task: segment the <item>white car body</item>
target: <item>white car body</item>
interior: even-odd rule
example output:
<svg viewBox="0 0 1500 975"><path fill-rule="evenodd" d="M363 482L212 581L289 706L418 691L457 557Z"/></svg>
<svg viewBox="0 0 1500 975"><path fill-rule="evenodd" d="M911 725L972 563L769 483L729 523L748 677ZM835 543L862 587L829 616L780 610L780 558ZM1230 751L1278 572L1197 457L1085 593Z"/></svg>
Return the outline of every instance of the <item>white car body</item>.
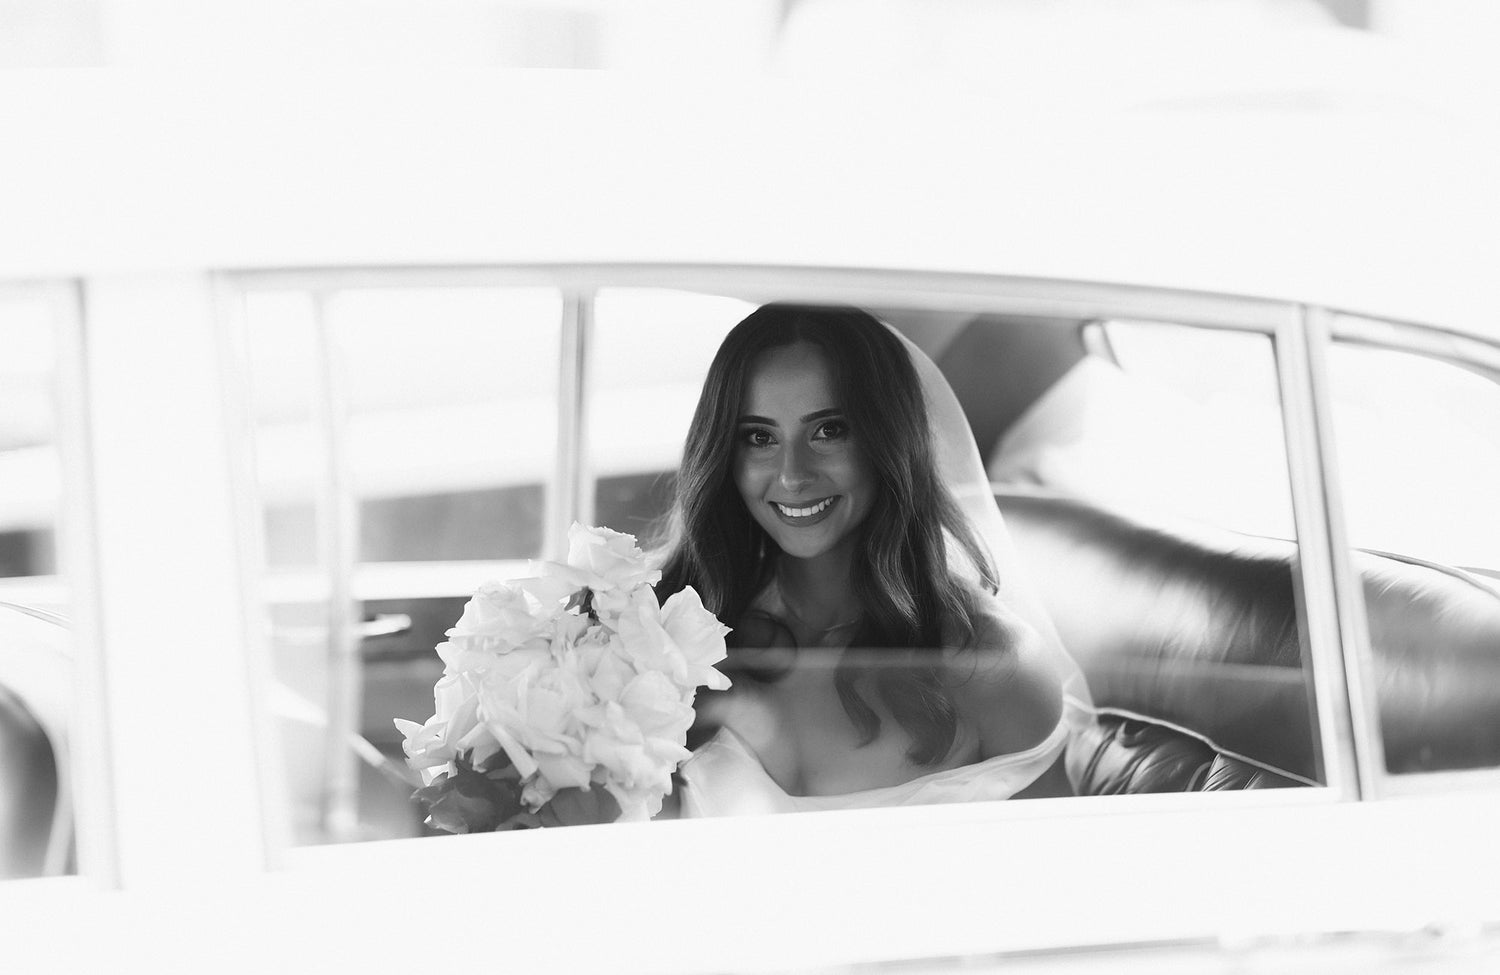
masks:
<svg viewBox="0 0 1500 975"><path fill-rule="evenodd" d="M1500 258L1494 135L1436 110L1342 99L1283 112L1264 103L1045 109L931 89L727 80L686 87L665 78L543 72L233 79L82 72L0 78L0 110L12 148L0 163L0 280L54 294L72 317L64 446L63 571L54 585L74 619L80 705L72 740L79 874L0 884L0 913L14 970L85 970L139 957L167 970L442 970L453 966L585 971L763 971L916 959L1151 970L1175 958L1197 970L1316 961L1362 964L1422 955L1493 960L1500 913L1499 781L1494 770L1445 774L1391 797L1368 767L1359 687L1320 673L1329 786L1285 791L1064 799L293 847L267 733L270 680L254 609L255 558L243 505L249 474L235 414L235 350L223 326L225 289L256 275L425 269L519 281L714 282L789 296L962 308L997 300L1030 311L1162 311L1210 322L1231 306L1291 343L1341 322L1312 306L1419 324L1461 353L1500 354L1492 279ZM1325 506L1318 440L1310 428L1288 445L1303 541L1312 637L1335 654L1341 643L1336 508ZM1305 356L1288 367L1288 415L1305 420L1317 407Z"/></svg>

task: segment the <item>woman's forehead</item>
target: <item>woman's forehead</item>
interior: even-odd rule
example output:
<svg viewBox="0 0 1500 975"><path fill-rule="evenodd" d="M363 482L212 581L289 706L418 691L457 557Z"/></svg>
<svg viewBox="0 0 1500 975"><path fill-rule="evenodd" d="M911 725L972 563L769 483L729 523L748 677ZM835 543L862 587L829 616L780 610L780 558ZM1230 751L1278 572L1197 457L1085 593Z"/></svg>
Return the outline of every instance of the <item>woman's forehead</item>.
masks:
<svg viewBox="0 0 1500 975"><path fill-rule="evenodd" d="M799 418L807 414L840 406L832 370L822 350L807 341L770 349L758 355L752 362L748 372L740 410L741 415L754 415L783 421L789 418Z"/></svg>

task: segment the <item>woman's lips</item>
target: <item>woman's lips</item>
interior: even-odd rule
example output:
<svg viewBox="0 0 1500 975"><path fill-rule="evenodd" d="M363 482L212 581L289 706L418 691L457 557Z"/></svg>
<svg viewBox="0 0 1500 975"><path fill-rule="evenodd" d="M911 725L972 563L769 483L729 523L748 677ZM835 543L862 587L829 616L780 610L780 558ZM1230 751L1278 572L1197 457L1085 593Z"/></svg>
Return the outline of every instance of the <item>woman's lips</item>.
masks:
<svg viewBox="0 0 1500 975"><path fill-rule="evenodd" d="M793 527L804 527L816 524L829 516L839 500L837 495L810 502L792 505L775 502L770 502L772 508L783 523ZM809 512L805 514L794 514L790 512Z"/></svg>

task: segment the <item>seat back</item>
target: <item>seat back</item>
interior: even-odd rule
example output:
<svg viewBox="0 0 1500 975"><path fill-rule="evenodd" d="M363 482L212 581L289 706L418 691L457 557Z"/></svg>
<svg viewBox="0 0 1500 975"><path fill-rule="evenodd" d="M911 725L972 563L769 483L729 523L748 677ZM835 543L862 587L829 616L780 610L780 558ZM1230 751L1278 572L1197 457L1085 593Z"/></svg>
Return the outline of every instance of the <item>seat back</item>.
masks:
<svg viewBox="0 0 1500 975"><path fill-rule="evenodd" d="M37 876L45 873L47 855L58 798L58 771L55 755L48 738L37 719L16 694L0 684L0 879Z"/></svg>
<svg viewBox="0 0 1500 975"><path fill-rule="evenodd" d="M0 601L0 879L61 874L71 871L73 822L67 768L67 728L72 688L72 671L66 627L53 615Z"/></svg>
<svg viewBox="0 0 1500 975"><path fill-rule="evenodd" d="M1101 718L1096 734L1075 741L1069 766L1087 791L1168 791L1191 788L1269 786L1321 780L1310 671L1302 656L1295 584L1296 543L1204 527L1149 525L1071 498L1003 491L996 495L1018 546L1066 645L1084 671ZM1393 770L1500 765L1500 595L1458 571L1373 553L1356 553L1366 598L1388 764Z"/></svg>

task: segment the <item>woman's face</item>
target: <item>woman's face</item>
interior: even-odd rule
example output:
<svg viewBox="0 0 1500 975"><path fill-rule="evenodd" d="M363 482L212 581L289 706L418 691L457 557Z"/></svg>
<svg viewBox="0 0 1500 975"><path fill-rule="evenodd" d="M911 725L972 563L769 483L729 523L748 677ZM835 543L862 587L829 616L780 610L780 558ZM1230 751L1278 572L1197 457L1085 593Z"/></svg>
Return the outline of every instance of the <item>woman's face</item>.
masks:
<svg viewBox="0 0 1500 975"><path fill-rule="evenodd" d="M811 559L839 549L848 550L856 531L873 505L876 481L837 398L831 371L822 351L810 343L802 342L761 353L751 364L737 426L734 471L736 486L752 516L788 556Z"/></svg>

